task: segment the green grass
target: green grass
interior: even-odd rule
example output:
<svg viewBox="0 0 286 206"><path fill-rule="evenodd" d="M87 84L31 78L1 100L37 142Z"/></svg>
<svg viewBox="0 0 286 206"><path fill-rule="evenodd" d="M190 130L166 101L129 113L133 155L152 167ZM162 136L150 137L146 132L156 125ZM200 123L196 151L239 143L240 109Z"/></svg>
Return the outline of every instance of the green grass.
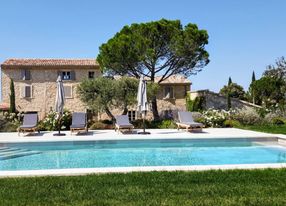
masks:
<svg viewBox="0 0 286 206"><path fill-rule="evenodd" d="M238 128L244 129L257 131L269 133L278 134L286 134L286 124L282 125L274 125L268 124L270 125L251 125L241 126Z"/></svg>
<svg viewBox="0 0 286 206"><path fill-rule="evenodd" d="M118 174L110 174L68 177L48 177L26 178L14 178L0 179L0 204L3 205L127 205L189 205L278 205L286 205L286 169L269 169L265 170L254 170L250 171L244 170L222 171L190 172L160 172L140 173Z"/></svg>

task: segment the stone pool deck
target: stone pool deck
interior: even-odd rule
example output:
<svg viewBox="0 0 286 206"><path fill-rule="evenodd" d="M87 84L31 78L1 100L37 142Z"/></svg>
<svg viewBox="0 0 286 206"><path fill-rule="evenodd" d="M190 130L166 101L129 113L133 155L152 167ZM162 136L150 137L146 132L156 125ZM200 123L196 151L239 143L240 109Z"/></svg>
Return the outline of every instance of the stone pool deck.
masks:
<svg viewBox="0 0 286 206"><path fill-rule="evenodd" d="M147 129L152 135L128 134L119 134L112 130L95 130L91 131L87 134L71 135L70 132L64 132L67 136L53 136L54 132L42 132L39 134L20 136L16 133L0 133L0 143L25 142L44 142L67 141L78 141L101 140L131 140L154 139L198 139L233 138L255 138L273 141L273 140L286 145L286 135L264 133L232 128L209 128L205 129L204 128L202 133L192 133L182 130L178 131L174 129ZM286 163L275 163L273 164L249 164L215 165L202 165L180 166L159 166L137 167L122 167L100 168L86 168L64 169L35 170L13 171L0 171L0 178L7 177L43 176L58 176L81 175L105 173L116 173L120 172L124 173L133 172L164 171L193 171L227 169L253 169L276 168L286 168Z"/></svg>
<svg viewBox="0 0 286 206"><path fill-rule="evenodd" d="M92 130L85 134L71 135L69 131L61 132L66 134L66 136L53 136L53 134L58 132L41 132L40 134L36 133L32 135L22 135L18 136L18 133L0 133L0 143L19 142L36 142L59 141L64 141L103 140L125 140L148 139L198 139L221 138L270 138L277 137L282 138L286 140L286 135L278 135L252 131L233 128L205 128L202 133L196 132L193 133L182 130L179 131L175 129L148 129L147 131L151 132L151 135L129 134L124 134L118 133L113 130Z"/></svg>

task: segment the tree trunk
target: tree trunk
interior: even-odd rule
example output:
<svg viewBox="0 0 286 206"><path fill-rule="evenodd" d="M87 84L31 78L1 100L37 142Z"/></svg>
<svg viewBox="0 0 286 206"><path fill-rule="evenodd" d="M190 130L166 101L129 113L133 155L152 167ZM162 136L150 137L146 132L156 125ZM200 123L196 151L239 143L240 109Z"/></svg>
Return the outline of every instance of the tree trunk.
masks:
<svg viewBox="0 0 286 206"><path fill-rule="evenodd" d="M128 109L126 104L124 107L124 111L123 109L122 115L126 115L128 113Z"/></svg>
<svg viewBox="0 0 286 206"><path fill-rule="evenodd" d="M152 102L152 107L153 117L155 121L160 119L157 106L157 101L156 96L153 96L152 100L151 104Z"/></svg>
<svg viewBox="0 0 286 206"><path fill-rule="evenodd" d="M110 108L105 107L105 111L108 116L110 117L113 122L115 122L115 117L114 116L109 109Z"/></svg>

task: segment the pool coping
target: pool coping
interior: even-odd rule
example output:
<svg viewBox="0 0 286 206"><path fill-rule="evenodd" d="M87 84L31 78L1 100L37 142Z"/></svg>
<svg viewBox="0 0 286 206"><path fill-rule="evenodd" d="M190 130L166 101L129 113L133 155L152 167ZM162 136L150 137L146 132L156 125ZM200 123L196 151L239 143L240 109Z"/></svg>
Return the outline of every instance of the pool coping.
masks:
<svg viewBox="0 0 286 206"><path fill-rule="evenodd" d="M268 164L243 164L221 165L204 165L182 166L156 166L134 167L117 167L95 168L84 168L62 169L35 170L4 171L0 171L0 178L23 177L30 177L53 176L76 176L97 174L114 173L120 173L143 172L154 172L167 171L165 172L183 171L187 172L194 171L220 170L229 170L242 169L246 170L261 169L277 169L286 168L286 163L270 163Z"/></svg>

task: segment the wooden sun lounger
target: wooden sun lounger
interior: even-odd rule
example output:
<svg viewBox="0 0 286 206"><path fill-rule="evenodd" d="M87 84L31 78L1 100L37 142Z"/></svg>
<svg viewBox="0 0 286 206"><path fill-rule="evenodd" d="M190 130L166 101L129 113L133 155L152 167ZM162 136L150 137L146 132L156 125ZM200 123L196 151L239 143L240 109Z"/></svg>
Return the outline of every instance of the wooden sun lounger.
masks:
<svg viewBox="0 0 286 206"><path fill-rule="evenodd" d="M115 131L119 132L118 133L123 130L125 130L132 131L134 128L134 126L129 122L128 115L120 115L115 117L116 121L115 126Z"/></svg>
<svg viewBox="0 0 286 206"><path fill-rule="evenodd" d="M36 131L40 132L39 131L37 127L38 119L38 114L36 113L27 113L29 114L24 114L23 123L18 129L18 136L20 136L21 131L23 134L27 132L28 133L35 133Z"/></svg>
<svg viewBox="0 0 286 206"><path fill-rule="evenodd" d="M88 131L87 122L86 113L82 112L74 112L72 116L72 125L70 126L70 130L71 134L78 132L83 131L87 133Z"/></svg>
<svg viewBox="0 0 286 206"><path fill-rule="evenodd" d="M186 129L186 131L197 131L201 132L204 125L201 123L196 122L193 120L192 113L190 112L178 112L179 122L175 123L177 124L177 128L178 130L184 128L182 129Z"/></svg>

